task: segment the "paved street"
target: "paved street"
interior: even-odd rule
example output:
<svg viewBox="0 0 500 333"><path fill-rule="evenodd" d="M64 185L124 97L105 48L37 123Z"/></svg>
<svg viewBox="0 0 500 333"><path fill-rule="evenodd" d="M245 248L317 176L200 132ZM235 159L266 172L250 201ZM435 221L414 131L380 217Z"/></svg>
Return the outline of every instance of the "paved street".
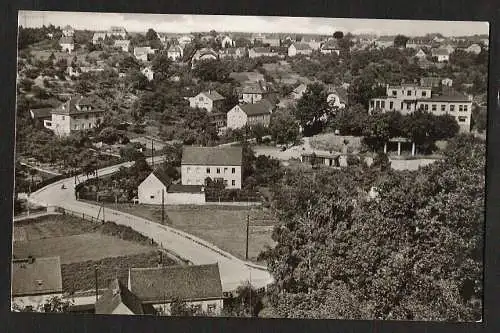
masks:
<svg viewBox="0 0 500 333"><path fill-rule="evenodd" d="M257 288L265 286L272 281L272 277L266 270L248 266L247 263L235 257L196 237L139 217L106 208L104 212L105 220L128 226L144 235L153 239L164 247L195 264L208 264L217 262L219 265L223 290L228 291L233 290L242 283L251 279L252 285ZM48 206L58 206L77 213L97 217L99 213L99 206L78 201L74 197L75 178L71 177L52 184L32 194L29 201ZM121 166L130 166L131 162L122 164L98 170L99 176L115 172ZM102 219L102 210L98 217ZM82 176L80 180L87 179ZM62 189L63 183L66 189ZM155 157L155 162L159 159Z"/></svg>

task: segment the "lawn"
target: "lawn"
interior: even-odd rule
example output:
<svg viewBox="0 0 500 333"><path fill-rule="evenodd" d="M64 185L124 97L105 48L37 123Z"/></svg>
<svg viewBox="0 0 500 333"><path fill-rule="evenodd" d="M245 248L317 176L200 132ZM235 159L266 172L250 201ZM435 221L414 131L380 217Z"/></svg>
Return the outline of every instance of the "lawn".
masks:
<svg viewBox="0 0 500 333"><path fill-rule="evenodd" d="M249 241L249 259L256 262L258 254L267 246L272 246L274 243L271 237L274 221L271 215L263 208L253 208L249 210L241 207L217 206L166 206L166 212L171 226L201 238L242 259L245 259L246 227L247 212L250 216ZM117 206L110 203L109 208L116 209L157 222L161 223L161 208L156 206L120 204Z"/></svg>
<svg viewBox="0 0 500 333"><path fill-rule="evenodd" d="M23 241L15 241L13 245L13 256L19 258L24 258L29 256L40 257L60 256L62 264L93 260L98 260L103 258L120 256L133 255L151 251L151 247L120 239L116 237L105 235L98 233L87 233L83 234Z"/></svg>
<svg viewBox="0 0 500 333"><path fill-rule="evenodd" d="M324 134L320 134L310 138L309 141L312 148L315 149L320 150L341 152L344 140L348 141L347 145L350 152L358 152L361 148L361 137L336 135L333 133L326 133Z"/></svg>

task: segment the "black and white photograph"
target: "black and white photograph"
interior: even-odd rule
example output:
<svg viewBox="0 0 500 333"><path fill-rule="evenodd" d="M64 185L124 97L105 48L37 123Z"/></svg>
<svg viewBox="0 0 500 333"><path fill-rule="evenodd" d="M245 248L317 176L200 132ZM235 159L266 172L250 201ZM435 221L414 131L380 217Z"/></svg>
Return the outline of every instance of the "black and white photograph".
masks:
<svg viewBox="0 0 500 333"><path fill-rule="evenodd" d="M220 317L475 322L483 321L483 266L489 39L489 22L302 17L35 11L18 11L14 205L11 269L11 312L180 317Z"/></svg>

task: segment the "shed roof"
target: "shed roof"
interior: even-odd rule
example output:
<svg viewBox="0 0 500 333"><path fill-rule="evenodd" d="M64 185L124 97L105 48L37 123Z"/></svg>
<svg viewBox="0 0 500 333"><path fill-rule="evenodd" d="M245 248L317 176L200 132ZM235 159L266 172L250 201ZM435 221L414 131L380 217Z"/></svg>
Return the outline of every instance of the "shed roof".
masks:
<svg viewBox="0 0 500 333"><path fill-rule="evenodd" d="M172 193L202 193L203 191L203 186L199 185L190 185L176 184L172 184L168 187L167 192Z"/></svg>
<svg viewBox="0 0 500 333"><path fill-rule="evenodd" d="M183 149L182 160L181 164L186 165L241 165L242 161L242 147L197 147L185 146Z"/></svg>
<svg viewBox="0 0 500 333"><path fill-rule="evenodd" d="M252 104L243 104L238 106L248 115L246 116L256 116L269 114L273 111L273 106L271 102L266 99L264 99Z"/></svg>
<svg viewBox="0 0 500 333"><path fill-rule="evenodd" d="M95 305L95 314L112 314L115 309L121 304L125 305L132 313L137 314L142 314L144 313L141 300L129 290L117 279L113 279L110 284L109 289L107 289L97 301Z"/></svg>
<svg viewBox="0 0 500 333"><path fill-rule="evenodd" d="M222 299L223 297L219 268L217 262L216 264L185 266L173 266L153 268L131 268L129 271L129 284L131 291L135 294L145 303L154 303L170 301L177 298L185 301L189 301L213 299Z"/></svg>

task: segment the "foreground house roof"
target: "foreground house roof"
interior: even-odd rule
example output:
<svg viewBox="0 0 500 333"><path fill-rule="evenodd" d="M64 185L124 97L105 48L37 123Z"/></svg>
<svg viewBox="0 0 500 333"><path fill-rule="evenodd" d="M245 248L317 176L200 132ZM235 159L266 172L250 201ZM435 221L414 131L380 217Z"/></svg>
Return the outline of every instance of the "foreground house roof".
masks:
<svg viewBox="0 0 500 333"><path fill-rule="evenodd" d="M53 108L40 108L38 109L30 109L33 119L39 119L46 118L50 118Z"/></svg>
<svg viewBox="0 0 500 333"><path fill-rule="evenodd" d="M184 301L208 300L213 299L222 299L223 295L218 264L188 266L172 266L153 268L131 268L129 271L129 286L131 291L141 299L143 303L147 303L152 304L172 301L177 298Z"/></svg>
<svg viewBox="0 0 500 333"><path fill-rule="evenodd" d="M183 148L182 160L181 164L185 165L242 165L242 147L193 147L187 146Z"/></svg>
<svg viewBox="0 0 500 333"><path fill-rule="evenodd" d="M161 168L156 168L152 173L159 181L166 187L167 187L171 184L172 180Z"/></svg>
<svg viewBox="0 0 500 333"><path fill-rule="evenodd" d="M63 103L57 108L52 110L52 113L56 114L69 115L73 115L87 113L101 113L105 111L98 109L94 109L94 102L89 98L78 95L72 97L67 101Z"/></svg>
<svg viewBox="0 0 500 333"><path fill-rule="evenodd" d="M265 99L264 99L255 103L243 104L239 106L247 115L248 116L256 116L269 114L273 111L273 106L271 102Z"/></svg>
<svg viewBox="0 0 500 333"><path fill-rule="evenodd" d="M137 314L144 314L141 300L129 290L117 279L113 279L111 282L109 287L97 301L95 305L95 314L112 314L115 309L121 304L125 305L132 313Z"/></svg>
<svg viewBox="0 0 500 333"><path fill-rule="evenodd" d="M12 297L29 296L51 294L62 293L62 279L60 257L46 257L43 258L14 259L12 263Z"/></svg>
<svg viewBox="0 0 500 333"><path fill-rule="evenodd" d="M208 90L210 91L206 91L199 93L202 94L208 98L213 101L224 100L225 98L216 91L214 90Z"/></svg>
<svg viewBox="0 0 500 333"><path fill-rule="evenodd" d="M172 184L168 187L167 192L170 193L202 193L203 191L203 186L201 185L190 185L176 184Z"/></svg>

